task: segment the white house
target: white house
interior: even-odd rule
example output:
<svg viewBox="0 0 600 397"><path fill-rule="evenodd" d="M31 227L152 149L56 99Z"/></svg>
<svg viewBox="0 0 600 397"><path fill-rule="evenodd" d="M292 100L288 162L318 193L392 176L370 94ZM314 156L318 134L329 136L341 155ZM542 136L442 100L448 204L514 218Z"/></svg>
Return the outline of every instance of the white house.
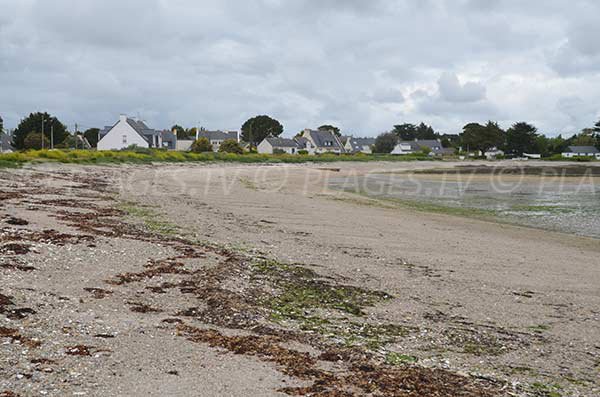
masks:
<svg viewBox="0 0 600 397"><path fill-rule="evenodd" d="M287 138L268 136L257 146L258 153L265 154L272 154L276 151L282 151L288 154L297 154L299 148L299 144L295 140Z"/></svg>
<svg viewBox="0 0 600 397"><path fill-rule="evenodd" d="M562 156L566 158L579 157L593 157L600 160L600 151L596 147L592 146L569 146L566 152L562 153Z"/></svg>
<svg viewBox="0 0 600 397"><path fill-rule="evenodd" d="M361 138L347 137L346 141L344 145L344 148L347 153L359 153L372 154L372 148L375 143L375 138Z"/></svg>
<svg viewBox="0 0 600 397"><path fill-rule="evenodd" d="M0 130L0 153L9 153L13 152L12 141L12 136L8 134L2 133Z"/></svg>
<svg viewBox="0 0 600 397"><path fill-rule="evenodd" d="M453 153L453 149L444 148L440 140L419 140L415 139L414 141L402 141L398 142L390 154L401 155L412 154L422 152L424 147L430 149L430 155L440 156Z"/></svg>
<svg viewBox="0 0 600 397"><path fill-rule="evenodd" d="M105 127L100 133L100 139L97 146L97 150L121 150L133 145L144 148L158 148L162 147L162 136L161 132L149 128L144 122L131 119L124 115L121 115L118 122L111 127Z"/></svg>
<svg viewBox="0 0 600 397"><path fill-rule="evenodd" d="M315 153L315 148L313 144L307 138L300 136L293 139L297 142L299 151L304 151L308 153L310 155L314 155Z"/></svg>
<svg viewBox="0 0 600 397"><path fill-rule="evenodd" d="M504 156L505 154L505 152L495 147L491 148L484 152L484 156L489 160L496 159L497 157Z"/></svg>
<svg viewBox="0 0 600 397"><path fill-rule="evenodd" d="M311 146L309 153L314 153L318 154L323 153L334 153L338 154L345 153L345 149L337 135L330 131L322 131L305 129L301 135L302 141L302 145L306 144ZM302 150L307 150L303 148Z"/></svg>

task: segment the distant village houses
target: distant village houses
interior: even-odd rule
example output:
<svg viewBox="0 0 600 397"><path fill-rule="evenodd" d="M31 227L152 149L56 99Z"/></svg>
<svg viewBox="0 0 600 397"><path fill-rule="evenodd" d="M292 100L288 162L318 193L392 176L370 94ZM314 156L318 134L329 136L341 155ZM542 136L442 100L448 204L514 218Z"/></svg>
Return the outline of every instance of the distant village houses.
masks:
<svg viewBox="0 0 600 397"><path fill-rule="evenodd" d="M373 147L375 143L375 138L362 138L346 137L345 141L344 148L347 153L359 153L372 154L373 151Z"/></svg>
<svg viewBox="0 0 600 397"><path fill-rule="evenodd" d="M181 151L189 151L194 141L200 138L205 138L209 141L212 146L213 151L218 151L221 145L225 140L229 140L231 139L240 142L239 135L238 131L228 131L226 132L218 130L214 131L201 130L197 131L195 137L192 139L181 139L177 140L176 150Z"/></svg>
<svg viewBox="0 0 600 397"><path fill-rule="evenodd" d="M314 154L331 153L340 154L345 153L345 149L337 135L330 131L325 131L305 129L300 136L303 140L310 148L309 153Z"/></svg>
<svg viewBox="0 0 600 397"><path fill-rule="evenodd" d="M279 153L296 154L303 152L312 155L326 153L342 154L347 152L339 137L331 131L326 131L305 129L301 134L292 139L287 138L268 136L257 146L258 153L269 154Z"/></svg>
<svg viewBox="0 0 600 397"><path fill-rule="evenodd" d="M275 154L279 153L296 154L298 153L300 146L298 142L294 139L269 136L256 146L258 153L265 154Z"/></svg>
<svg viewBox="0 0 600 397"><path fill-rule="evenodd" d="M424 149L429 151L429 155L440 156L453 154L454 150L450 148L444 148L440 140L420 140L416 139L413 141L402 141L398 142L390 154L401 155L414 154L422 152Z"/></svg>

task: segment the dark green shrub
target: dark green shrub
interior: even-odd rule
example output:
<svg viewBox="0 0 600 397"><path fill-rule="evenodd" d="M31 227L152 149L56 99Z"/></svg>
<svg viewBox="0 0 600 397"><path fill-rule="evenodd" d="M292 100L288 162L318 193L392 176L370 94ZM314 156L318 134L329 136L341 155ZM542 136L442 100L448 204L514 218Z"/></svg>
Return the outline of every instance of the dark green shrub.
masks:
<svg viewBox="0 0 600 397"><path fill-rule="evenodd" d="M243 150L242 148L236 140L232 139L229 139L222 142L219 148L219 152L224 153L243 154Z"/></svg>
<svg viewBox="0 0 600 397"><path fill-rule="evenodd" d="M205 137L200 137L200 138L193 142L191 146L191 151L195 153L199 153L212 152L213 148L209 140Z"/></svg>

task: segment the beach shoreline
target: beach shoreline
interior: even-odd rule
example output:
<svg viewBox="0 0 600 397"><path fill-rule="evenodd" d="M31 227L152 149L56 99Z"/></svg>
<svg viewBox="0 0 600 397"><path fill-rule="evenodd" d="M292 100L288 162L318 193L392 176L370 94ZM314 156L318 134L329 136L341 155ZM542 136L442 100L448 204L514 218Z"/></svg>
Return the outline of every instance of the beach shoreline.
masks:
<svg viewBox="0 0 600 397"><path fill-rule="evenodd" d="M69 209L69 202L40 203L40 198L65 191L74 199L96 201L101 208L122 208L132 220L171 237L180 236L286 264L300 264L326 278L371 291L382 291L394 298L365 308L363 320L366 324L395 324L410 330L377 347L373 354L385 362L390 352L415 359L417 366L479 376L501 382L518 382L522 395L534 395L530 385L539 384L550 392L559 384L561 393L574 392L591 396L600 389L595 376L600 359L599 319L600 307L598 259L600 251L599 240L443 214L425 212L371 203L371 199L329 189L329 179L358 176L373 172L392 172L439 167L439 162L412 163L345 163L290 165L177 165L101 167L52 164L0 171L4 180L3 195L38 186L41 192L35 197L8 197L2 209L3 215L27 220L32 230L50 227L76 234L72 227L53 219L52 211ZM25 254L26 262L37 269L28 273L4 269L7 283L0 292L16 301L41 303L42 295L60 290L60 283L47 281L47 277L86 278L98 289L111 289L101 283L121 272L139 272L148 260L166 255L171 248L140 241L133 243L103 236L74 257L84 261L108 262L108 268L85 267L76 271L64 261L74 259L63 248L35 247L36 252ZM195 342L192 355L203 358L207 368L203 371L188 359L174 337L162 336L158 339L171 345L174 368L160 372L177 371L179 386L173 381L164 383L184 394L198 383L184 373L200 371L207 393L229 395L248 391L252 380L257 375L265 381L251 387L255 395L275 395L289 384L305 384L281 374L273 364L227 354L228 369L216 364L213 350ZM127 298L151 307L160 301L154 296L146 297L137 286L130 291L116 290L106 301L84 298L85 291L66 288L65 292L83 327L89 321L86 312L108 316L96 304L104 302L115 310ZM129 309L115 320L101 319L117 330L128 324L125 340L106 339L108 345L116 343L123 355L114 354L105 360L121 357L116 365L126 378L118 391L123 392L136 383L127 368L127 354L134 354L127 344L135 340L130 331L138 327L128 323ZM93 365L102 385L85 389L94 395L100 390L116 392L104 364ZM162 319L157 313L148 317L136 312L132 316L145 333L152 334ZM35 307L36 312L50 311L53 324L41 322L38 327L58 328L65 318L54 308ZM82 189L64 185L83 184L84 178L106 182L100 199L94 185ZM2 369L11 373L1 388L20 390L14 369ZM147 356L139 365L156 371L157 365ZM186 297L172 296L172 305L186 303ZM201 266L204 259L194 258L186 267ZM240 376L237 384L227 377L228 370ZM26 285L34 286L42 294L27 292ZM296 329L298 319L282 325ZM239 292L238 287L228 284L226 289ZM76 299L86 302L78 309Z"/></svg>

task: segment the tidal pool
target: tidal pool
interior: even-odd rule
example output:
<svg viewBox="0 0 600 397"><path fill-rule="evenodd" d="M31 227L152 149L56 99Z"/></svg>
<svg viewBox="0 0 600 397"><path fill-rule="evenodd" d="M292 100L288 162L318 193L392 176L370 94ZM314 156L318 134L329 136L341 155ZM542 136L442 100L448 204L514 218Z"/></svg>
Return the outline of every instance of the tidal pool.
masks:
<svg viewBox="0 0 600 397"><path fill-rule="evenodd" d="M532 175L525 173L483 173L466 171L462 172L442 172L438 171L431 173L375 173L364 176L332 179L329 184L332 188L402 203L410 207L458 214L491 217L504 221L521 225L540 228L596 238L600 238L600 177L595 172L568 176L560 173L551 175Z"/></svg>

